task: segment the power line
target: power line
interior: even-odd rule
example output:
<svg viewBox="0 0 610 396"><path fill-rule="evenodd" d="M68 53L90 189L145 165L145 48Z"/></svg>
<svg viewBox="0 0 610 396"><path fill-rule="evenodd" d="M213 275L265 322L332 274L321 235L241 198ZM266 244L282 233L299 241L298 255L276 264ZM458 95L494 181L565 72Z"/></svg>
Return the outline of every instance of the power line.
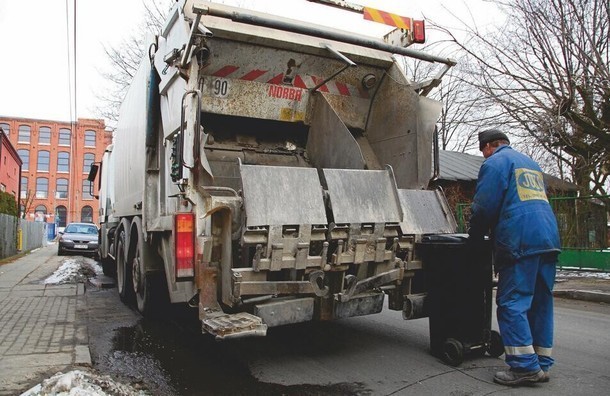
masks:
<svg viewBox="0 0 610 396"><path fill-rule="evenodd" d="M77 108L77 0L74 0L74 20L73 39L73 43L74 49L73 53L74 69L74 112L75 122L78 115Z"/></svg>
<svg viewBox="0 0 610 396"><path fill-rule="evenodd" d="M74 73L74 119L73 123L74 127L74 141L71 140L71 152L75 153L77 151L77 147L75 147L77 140L77 119L78 115L77 110L77 0L74 0L74 4L73 37L73 51ZM75 162L75 155L71 158L76 167L80 166ZM82 183L80 183L80 178L76 178L81 186L78 188L82 188ZM77 195L73 195L69 201L70 202ZM76 207L74 213L75 218L77 217ZM84 193L81 190L81 199ZM76 189L77 186L73 185L73 189Z"/></svg>
<svg viewBox="0 0 610 396"><path fill-rule="evenodd" d="M73 48L73 61L74 73L71 72L70 51L70 37L69 8L69 0L65 0L66 18L66 39L68 79L70 127L70 161L69 184L69 190L75 191L76 187L74 183L75 166L77 166L75 159L75 144L77 137L77 65L76 47L77 49L76 32L77 25L76 16L76 0L74 0L73 7L74 16L73 23ZM74 194L69 194L66 223L69 223L75 214L72 210ZM74 96L71 95L74 91Z"/></svg>
<svg viewBox="0 0 610 396"><path fill-rule="evenodd" d="M66 19L66 28L67 62L68 81L69 99L69 105L70 123L73 119L72 106L72 78L70 64L70 43L69 20L69 9L68 0L65 1Z"/></svg>

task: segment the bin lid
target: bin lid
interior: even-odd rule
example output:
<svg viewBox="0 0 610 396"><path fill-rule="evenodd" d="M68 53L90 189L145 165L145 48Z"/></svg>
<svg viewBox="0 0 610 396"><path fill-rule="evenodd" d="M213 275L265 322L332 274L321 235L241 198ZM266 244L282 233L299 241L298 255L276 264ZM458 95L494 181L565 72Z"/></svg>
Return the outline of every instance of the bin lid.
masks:
<svg viewBox="0 0 610 396"><path fill-rule="evenodd" d="M447 243L458 244L465 244L468 238L468 234L460 233L455 233L453 234L438 234L426 235L422 237L422 243L428 243L426 244L435 243L439 243L443 244Z"/></svg>

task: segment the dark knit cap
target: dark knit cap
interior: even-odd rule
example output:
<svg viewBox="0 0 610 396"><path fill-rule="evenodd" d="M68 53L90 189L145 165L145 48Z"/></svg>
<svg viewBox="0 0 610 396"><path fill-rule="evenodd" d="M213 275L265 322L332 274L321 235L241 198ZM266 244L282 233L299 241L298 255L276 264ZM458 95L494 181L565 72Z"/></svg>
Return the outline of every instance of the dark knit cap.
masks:
<svg viewBox="0 0 610 396"><path fill-rule="evenodd" d="M510 142L506 134L497 129L490 129L478 133L478 137L479 141L479 146L480 150L488 143L498 140L505 140L510 143Z"/></svg>

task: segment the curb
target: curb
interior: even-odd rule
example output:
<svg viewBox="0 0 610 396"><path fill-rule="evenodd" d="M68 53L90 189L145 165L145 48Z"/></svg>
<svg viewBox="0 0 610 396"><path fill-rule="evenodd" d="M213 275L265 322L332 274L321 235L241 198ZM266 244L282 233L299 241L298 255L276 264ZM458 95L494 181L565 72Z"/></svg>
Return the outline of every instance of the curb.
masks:
<svg viewBox="0 0 610 396"><path fill-rule="evenodd" d="M594 302L606 303L610 304L610 293L599 292L597 291L575 290L556 290L552 293L555 297L564 298Z"/></svg>
<svg viewBox="0 0 610 396"><path fill-rule="evenodd" d="M104 275L103 275L92 278L88 278L87 282L92 286L97 288L100 289L106 289L113 288L117 285L114 279Z"/></svg>
<svg viewBox="0 0 610 396"><path fill-rule="evenodd" d="M74 364L81 366L92 367L92 361L90 353L89 346L87 345L77 345L75 348L75 359Z"/></svg>

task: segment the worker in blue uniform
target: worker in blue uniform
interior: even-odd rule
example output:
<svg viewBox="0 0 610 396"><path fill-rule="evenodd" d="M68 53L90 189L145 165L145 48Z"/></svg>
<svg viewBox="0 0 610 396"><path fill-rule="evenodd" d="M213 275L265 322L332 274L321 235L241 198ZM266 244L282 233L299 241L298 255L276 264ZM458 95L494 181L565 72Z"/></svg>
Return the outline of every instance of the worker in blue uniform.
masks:
<svg viewBox="0 0 610 396"><path fill-rule="evenodd" d="M511 148L508 136L496 129L479 132L479 147L486 159L480 169L472 209L469 232L469 243L476 248L490 229L493 242L495 270L498 274L497 305L497 319L505 350L505 359L510 369L495 374L494 381L504 385L516 386L528 383L549 381L548 371L554 362L552 357L553 331L553 298L552 294L560 245L556 219L547 198L542 172L538 164L527 156Z"/></svg>

